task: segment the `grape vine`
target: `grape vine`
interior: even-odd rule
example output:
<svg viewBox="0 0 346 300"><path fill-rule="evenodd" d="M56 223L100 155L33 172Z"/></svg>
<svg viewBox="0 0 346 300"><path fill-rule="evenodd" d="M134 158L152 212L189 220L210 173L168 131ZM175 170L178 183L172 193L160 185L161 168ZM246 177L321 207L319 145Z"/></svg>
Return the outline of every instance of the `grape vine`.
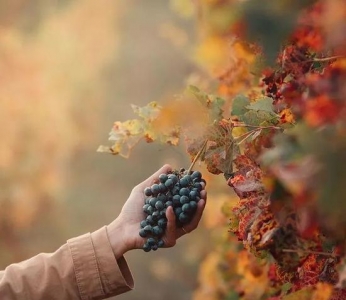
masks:
<svg viewBox="0 0 346 300"><path fill-rule="evenodd" d="M192 161L202 160L211 174L224 174L227 183L239 197L238 203L232 203L226 213L230 221L229 229L244 246L241 251L229 246L222 255L224 262L232 263L231 257L234 252L248 264L249 273L237 271L231 268L221 271L230 289L220 291L218 299L330 299L337 300L346 298L346 252L346 222L343 215L346 209L343 187L346 181L346 108L345 95L346 67L345 34L342 30L346 24L346 8L346 4L341 1L303 1L299 4L288 7L286 2L274 4L264 0L261 9L253 0L243 4L231 0L227 1L196 1L199 22L204 24L203 49L213 40L218 47L228 47L229 59L220 56L212 69L210 63L203 65L219 82L213 93L221 96L206 93L194 86L189 86L180 99L176 100L197 112L199 122L184 122L192 110L179 111L180 118L167 118L174 110L175 104L170 103L163 108L154 103L136 110L140 119L115 124L110 137L117 137L113 146L99 149L116 155L124 143L132 147L131 139L152 141L156 140L175 145L183 138ZM267 36L260 41L253 41L252 36L257 31L260 38L269 33L267 25L275 21L277 26L273 31L273 38ZM255 293L250 286L255 277L264 284ZM224 23L214 24L213 16L225 17ZM271 5L276 6L271 11L273 15L264 14L263 9ZM201 79L201 86L210 91L212 84L206 86ZM278 50L276 61L272 63L272 54ZM232 41L227 45L215 42L221 40ZM233 243L231 236L225 243ZM280 33L280 39L274 38Z"/></svg>

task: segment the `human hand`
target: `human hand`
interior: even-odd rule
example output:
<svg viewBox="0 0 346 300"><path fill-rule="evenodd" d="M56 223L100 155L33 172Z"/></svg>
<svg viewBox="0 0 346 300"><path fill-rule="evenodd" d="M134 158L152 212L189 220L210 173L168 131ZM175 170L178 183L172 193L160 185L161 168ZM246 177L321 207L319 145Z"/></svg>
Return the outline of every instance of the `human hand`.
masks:
<svg viewBox="0 0 346 300"><path fill-rule="evenodd" d="M170 172L172 169L170 165L165 165L147 179L135 187L124 205L117 219L107 226L108 235L116 258L118 258L131 249L141 249L144 243L144 239L139 236L140 222L145 219L145 214L143 211L144 199L145 201L144 189L150 186L157 181L160 174ZM176 218L172 207L168 207L166 211L167 225L164 236L162 237L165 247L171 247L175 245L178 238L196 229L201 218L205 205L207 196L204 186L201 195L201 199L198 203L196 212L192 220L182 228L177 228L176 223Z"/></svg>

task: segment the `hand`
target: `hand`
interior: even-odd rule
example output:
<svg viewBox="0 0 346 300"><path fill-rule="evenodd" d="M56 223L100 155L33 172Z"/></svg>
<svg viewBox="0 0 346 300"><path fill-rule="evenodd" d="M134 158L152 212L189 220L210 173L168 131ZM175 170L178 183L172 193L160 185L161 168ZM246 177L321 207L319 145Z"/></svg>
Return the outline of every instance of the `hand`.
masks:
<svg viewBox="0 0 346 300"><path fill-rule="evenodd" d="M140 222L145 219L146 216L142 209L144 204L145 195L143 190L158 181L159 174L170 172L172 169L170 165L165 165L147 179L135 187L124 205L118 218L111 223L107 228L109 238L116 257L117 258L121 257L126 252L132 249L137 249L142 248L145 240L139 236ZM193 218L190 223L184 225L184 229L175 227L176 218L172 207L168 207L166 211L167 223L165 234L162 238L165 244L165 247L171 247L176 244L176 240L185 234L190 232L196 229L201 218L206 202L206 192L203 188L201 192L201 199L198 203L197 210Z"/></svg>

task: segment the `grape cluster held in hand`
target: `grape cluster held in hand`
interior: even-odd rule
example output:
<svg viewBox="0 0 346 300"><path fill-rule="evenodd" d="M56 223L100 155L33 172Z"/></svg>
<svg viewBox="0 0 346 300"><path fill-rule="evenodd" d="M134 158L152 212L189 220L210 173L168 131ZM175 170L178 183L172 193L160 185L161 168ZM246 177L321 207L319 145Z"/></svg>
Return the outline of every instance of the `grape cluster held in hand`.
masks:
<svg viewBox="0 0 346 300"><path fill-rule="evenodd" d="M181 227L191 221L197 209L197 204L201 198L201 191L204 189L205 181L199 171L188 172L183 169L167 174L160 174L158 182L149 187L145 188L144 193L146 197L143 210L147 218L140 223L141 228L139 232L140 236L147 239L143 246L143 250L147 252L151 250L156 250L160 247L164 247L164 242L161 238L164 236L167 225L166 210L169 206L172 206L176 217L176 226Z"/></svg>

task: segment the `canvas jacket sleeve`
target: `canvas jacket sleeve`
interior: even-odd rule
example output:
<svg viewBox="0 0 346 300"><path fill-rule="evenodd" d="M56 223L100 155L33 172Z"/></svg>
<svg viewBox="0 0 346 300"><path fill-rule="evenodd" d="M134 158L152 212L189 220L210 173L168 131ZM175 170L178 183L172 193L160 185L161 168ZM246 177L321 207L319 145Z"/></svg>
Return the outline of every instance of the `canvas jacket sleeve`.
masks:
<svg viewBox="0 0 346 300"><path fill-rule="evenodd" d="M133 288L133 279L124 256L117 260L115 258L107 234L107 227L103 227L97 231L80 236L69 240L54 253L42 253L32 258L22 262L8 266L4 271L0 271L0 299L5 300L55 300L80 299L84 300L91 299L105 299L128 291Z"/></svg>

